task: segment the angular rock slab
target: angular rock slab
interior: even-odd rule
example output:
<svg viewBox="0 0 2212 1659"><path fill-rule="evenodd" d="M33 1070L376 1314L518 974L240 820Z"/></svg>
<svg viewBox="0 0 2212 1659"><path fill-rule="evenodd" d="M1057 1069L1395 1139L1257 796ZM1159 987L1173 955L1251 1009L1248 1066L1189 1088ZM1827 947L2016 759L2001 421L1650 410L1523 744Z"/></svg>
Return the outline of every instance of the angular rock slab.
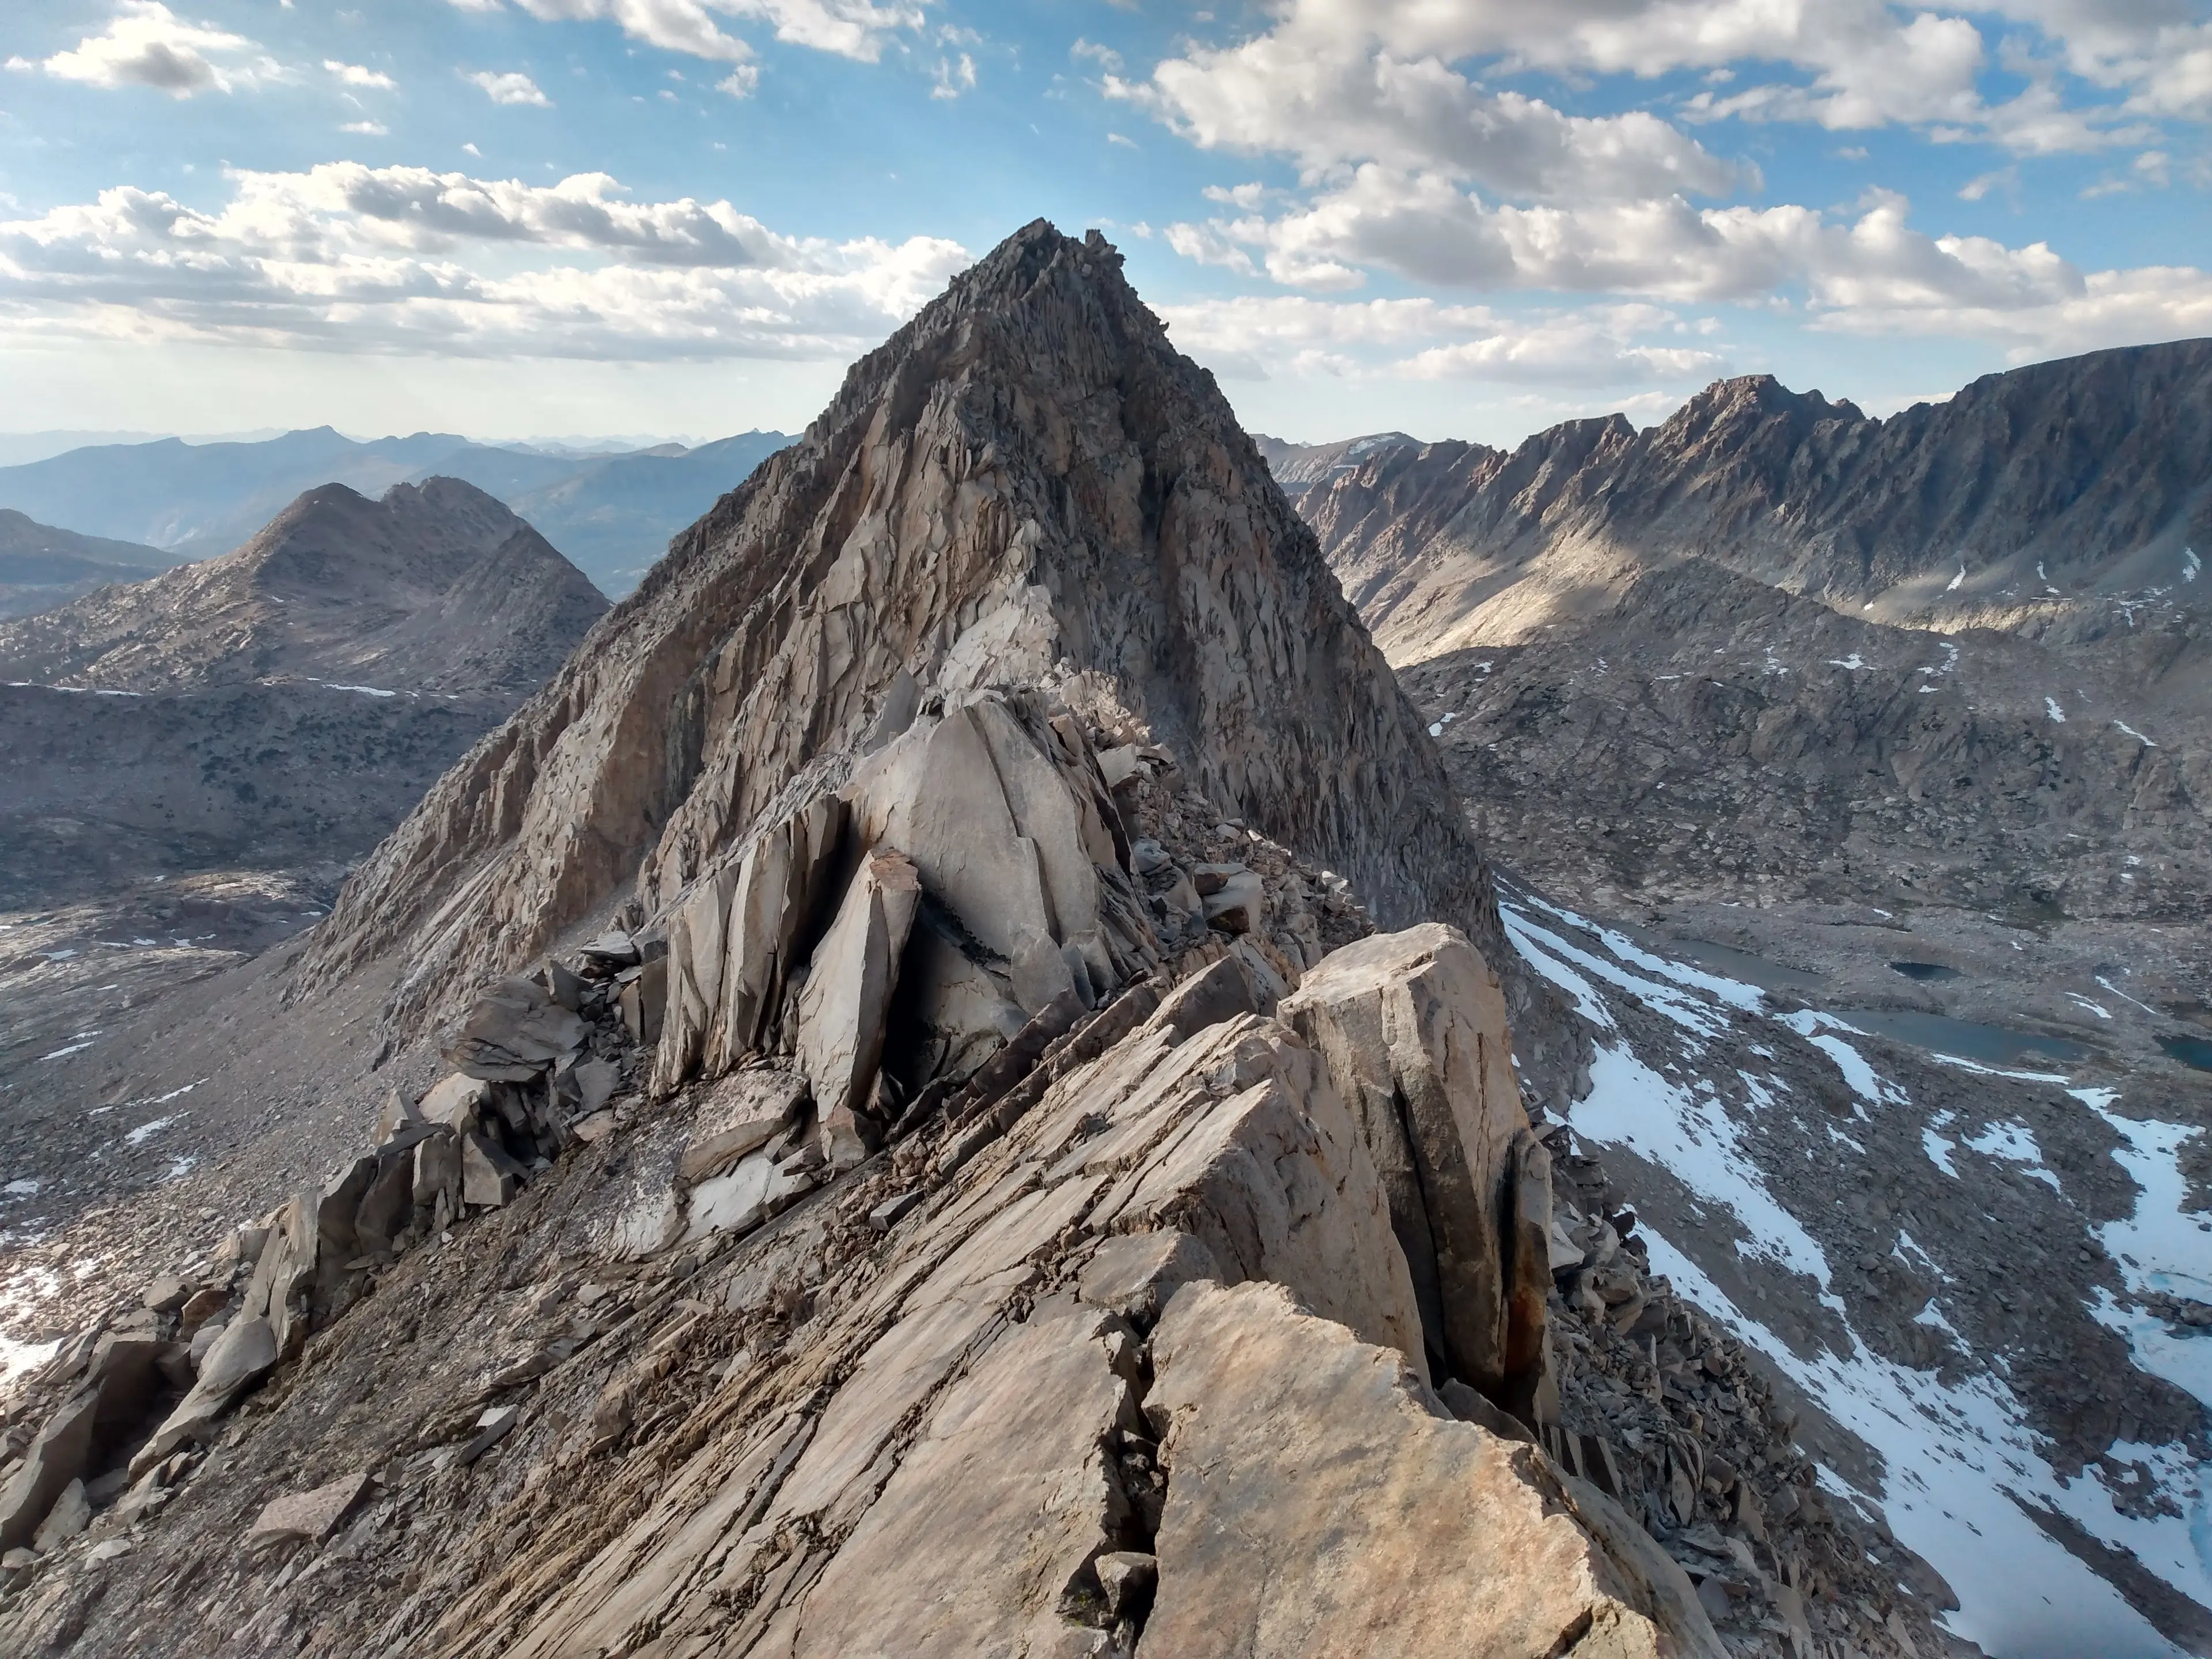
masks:
<svg viewBox="0 0 2212 1659"><path fill-rule="evenodd" d="M251 1530L256 1537L301 1539L319 1543L335 1531L374 1484L368 1471L358 1471L312 1490L288 1494L270 1502L261 1511Z"/></svg>
<svg viewBox="0 0 2212 1659"><path fill-rule="evenodd" d="M23 1462L0 1496L0 1549L13 1549L28 1545L52 1507L67 1487L83 1474L91 1449L99 1401L97 1392L88 1389L71 1397L49 1419L27 1449Z"/></svg>
<svg viewBox="0 0 2212 1659"><path fill-rule="evenodd" d="M1507 1329L1515 1137L1529 1131L1514 1073L1504 997L1496 975L1457 929L1428 923L1398 933L1376 935L1334 951L1310 970L1279 1013L1326 1060L1340 1091L1352 1111L1389 1200L1392 1224L1413 1278L1425 1336L1449 1370L1496 1399L1509 1394L1509 1358L1540 1351L1542 1299L1522 1315L1539 1321L1535 1337Z"/></svg>
<svg viewBox="0 0 2212 1659"><path fill-rule="evenodd" d="M793 1121L806 1095L804 1082L791 1072L760 1067L738 1073L714 1085L696 1109L690 1133L678 1164L679 1181L690 1185L710 1179L769 1142Z"/></svg>
<svg viewBox="0 0 2212 1659"><path fill-rule="evenodd" d="M817 1115L827 1121L833 1114L861 1107L879 1063L890 1000L896 985L900 963L921 898L921 881L914 864L901 854L879 850L866 858L852 879L829 932L816 950L799 1002L799 1057L812 1090Z"/></svg>
<svg viewBox="0 0 2212 1659"><path fill-rule="evenodd" d="M198 1382L163 1424L132 1458L129 1471L136 1480L179 1447L203 1436L236 1398L276 1364L280 1352L278 1339L269 1318L241 1316L224 1328L203 1360Z"/></svg>
<svg viewBox="0 0 2212 1659"><path fill-rule="evenodd" d="M896 848L912 860L929 891L952 910L972 937L1012 967L1012 995L1031 1014L1076 982L1060 947L1098 926L1098 884L1078 804L1055 766L994 699L951 710L933 725L916 727L866 762L848 788L862 844Z"/></svg>
<svg viewBox="0 0 2212 1659"><path fill-rule="evenodd" d="M580 1018L555 1001L538 981L517 975L492 981L471 1007L454 1041L444 1049L445 1058L460 1073L486 1080L526 1081L583 1042L586 1029Z"/></svg>
<svg viewBox="0 0 2212 1659"><path fill-rule="evenodd" d="M1097 1554L1112 1545L1126 1505L1106 1469L1101 1444L1127 1414L1122 1382L1111 1370L1102 1318L1079 1311L1024 1326L997 1344L943 1400L920 1439L809 1594L799 1618L793 1659L839 1659L860 1654L896 1654L913 1659L961 1659L976 1654L1049 1655L1068 1623L1056 1611L1060 1595Z"/></svg>
<svg viewBox="0 0 2212 1659"><path fill-rule="evenodd" d="M1366 1659L1519 1658L1561 1654L1721 1658L1718 1638L1679 1607L1636 1604L1642 1576L1622 1569L1572 1516L1559 1480L1538 1449L1444 1416L1395 1352L1360 1343L1341 1327L1302 1312L1280 1286L1196 1284L1176 1293L1152 1340L1156 1380L1144 1407L1157 1431L1170 1480L1157 1544L1159 1588L1140 1645L1146 1659L1279 1659L1356 1653Z"/></svg>
<svg viewBox="0 0 2212 1659"><path fill-rule="evenodd" d="M718 989L719 1008L707 1039L705 1062L708 1075L719 1075L734 1066L747 1051L769 1047L801 938L815 922L847 835L848 811L842 799L825 796L812 802L758 839L741 865L725 931L726 957Z"/></svg>

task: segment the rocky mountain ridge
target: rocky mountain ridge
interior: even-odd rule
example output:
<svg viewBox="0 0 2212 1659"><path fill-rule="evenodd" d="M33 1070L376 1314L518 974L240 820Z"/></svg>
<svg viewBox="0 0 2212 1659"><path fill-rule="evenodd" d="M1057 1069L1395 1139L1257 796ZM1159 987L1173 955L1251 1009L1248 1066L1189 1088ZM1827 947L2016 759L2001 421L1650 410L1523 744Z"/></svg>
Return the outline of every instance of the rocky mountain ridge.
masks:
<svg viewBox="0 0 2212 1659"><path fill-rule="evenodd" d="M287 1652L1205 1654L1223 1651L1692 1655L1967 1652L1930 1623L1942 1581L1853 1503L1828 1500L1753 1359L1674 1296L1633 1214L1545 1105L1572 1097L1587 1029L1507 945L1497 895L1414 714L1207 375L1174 353L1097 234L1076 242L1040 222L1017 234L860 365L807 437L716 507L538 696L434 788L301 951L234 986L254 1018L193 1110L297 1088L292 1148L337 1158L327 1177L245 1154L173 1183L188 1227L154 1284L58 1344L9 1420L4 1500L0 1629L21 1650ZM212 1243L198 1206L251 1218ZM166 1085L147 1046L133 1109Z"/></svg>
<svg viewBox="0 0 2212 1659"><path fill-rule="evenodd" d="M302 970L318 984L407 944L416 964L402 1012L418 1013L453 992L464 963L524 962L629 881L653 909L667 905L790 791L841 784L839 751L903 727L921 684L964 690L1009 678L1060 687L1073 707L1141 720L1230 813L1327 861L1388 921L1446 916L1505 961L1481 856L1467 837L1431 745L1209 376L1174 353L1104 249L1016 238L854 369L825 415L694 526L569 665L468 765L443 781L349 888ZM1525 1064L1548 1083L1571 1078L1575 1038L1543 989L1511 980Z"/></svg>
<svg viewBox="0 0 2212 1659"><path fill-rule="evenodd" d="M1530 640L1606 610L1638 573L1681 557L1702 557L1738 574L1878 621L1942 629L1989 625L2055 640L2102 638L2203 604L2197 576L2212 526L2212 340L2107 350L1983 377L1949 399L1881 419L1761 375L1716 382L1661 424L1640 432L1619 415L1568 422L1532 436L1510 453L1472 444L1380 444L1300 503L1343 581L1395 662L1465 647Z"/></svg>

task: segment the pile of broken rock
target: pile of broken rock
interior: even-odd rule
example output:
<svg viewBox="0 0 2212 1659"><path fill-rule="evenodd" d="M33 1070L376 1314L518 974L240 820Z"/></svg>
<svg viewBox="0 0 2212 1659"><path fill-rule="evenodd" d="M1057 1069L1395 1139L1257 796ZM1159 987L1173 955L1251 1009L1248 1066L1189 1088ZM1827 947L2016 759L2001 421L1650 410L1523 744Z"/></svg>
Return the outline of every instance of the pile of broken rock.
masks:
<svg viewBox="0 0 2212 1659"><path fill-rule="evenodd" d="M549 959L537 978L504 977L487 987L446 1048L455 1071L416 1102L393 1090L377 1121L376 1147L254 1222L233 1230L206 1255L146 1287L141 1306L118 1312L66 1342L11 1403L0 1468L0 1545L12 1575L100 1521L98 1550L120 1551L120 1534L166 1503L228 1413L266 1376L367 1293L401 1253L449 1230L470 1211L501 1206L569 1144L593 1140L614 1127L609 1103L636 1064L635 1042L654 1013L658 963L625 934L614 931L583 946L574 966Z"/></svg>

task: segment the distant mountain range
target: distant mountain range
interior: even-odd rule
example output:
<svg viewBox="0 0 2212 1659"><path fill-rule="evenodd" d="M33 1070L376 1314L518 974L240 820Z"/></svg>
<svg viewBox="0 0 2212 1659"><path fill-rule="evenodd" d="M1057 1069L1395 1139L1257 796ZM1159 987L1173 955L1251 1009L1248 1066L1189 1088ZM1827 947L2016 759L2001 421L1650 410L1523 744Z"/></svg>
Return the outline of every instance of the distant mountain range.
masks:
<svg viewBox="0 0 2212 1659"><path fill-rule="evenodd" d="M607 606L591 582L530 526L488 494L460 480L436 477L420 485L396 483L374 501L341 483L325 484L301 495L237 551L89 594L58 609L0 624L0 678L64 690L160 695L247 683L331 683L372 695L422 694L512 704L543 683Z"/></svg>
<svg viewBox="0 0 2212 1659"><path fill-rule="evenodd" d="M1507 450L1382 434L1330 446L1281 446L1269 464L1302 484L1296 497L1348 597L1433 719L1462 793L1509 866L1561 889L1664 898L1860 900L1888 908L1939 902L1983 913L2154 921L2203 917L2212 854L2203 825L2212 738L2204 691L2212 659L2212 339L2098 352L1994 374L1883 420L1763 375L1716 382L1660 424L1639 431L1620 414L1561 424Z"/></svg>
<svg viewBox="0 0 2212 1659"><path fill-rule="evenodd" d="M187 443L180 440L90 446L0 471L0 506L88 537L118 538L158 550L154 567L216 556L239 546L301 493L332 482L373 496L396 484L444 476L472 483L524 517L609 595L626 592L665 550L667 541L790 439L781 433L754 431L687 449L675 444L622 453L582 454L481 444L454 434L423 433L357 443L326 426L255 442Z"/></svg>
<svg viewBox="0 0 2212 1659"><path fill-rule="evenodd" d="M64 604L104 584L143 581L175 562L173 556L149 546L84 535L40 523L13 509L0 508L0 618L32 614Z"/></svg>
<svg viewBox="0 0 2212 1659"><path fill-rule="evenodd" d="M1620 414L1567 422L1530 436L1511 452L1456 441L1423 445L1392 433L1326 447L1283 446L1269 462L1292 494L1351 597L1394 662L1416 661L1455 647L1526 639L1607 611L1641 574L1690 557L1876 622L1920 626L1991 626L2049 637L2127 631L2145 603L2203 598L2203 566L2212 530L2212 339L2106 350L1982 377L1941 404L1921 404L1885 419L1761 375L1716 382L1660 424L1640 431Z"/></svg>

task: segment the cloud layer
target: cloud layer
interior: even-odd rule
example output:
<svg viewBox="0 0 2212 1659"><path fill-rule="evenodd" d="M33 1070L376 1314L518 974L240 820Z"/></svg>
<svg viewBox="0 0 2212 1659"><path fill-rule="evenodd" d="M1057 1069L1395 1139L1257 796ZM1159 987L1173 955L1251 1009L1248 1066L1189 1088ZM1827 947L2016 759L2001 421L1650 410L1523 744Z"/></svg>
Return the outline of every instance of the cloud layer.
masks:
<svg viewBox="0 0 2212 1659"><path fill-rule="evenodd" d="M299 173L232 173L232 199L220 213L200 213L161 193L118 186L89 203L0 224L0 330L47 339L58 331L104 338L225 340L337 351L499 354L635 360L750 356L842 360L879 341L970 261L965 249L942 239L831 241L781 235L721 201L635 202L605 173L577 174L550 186L346 161Z"/></svg>
<svg viewBox="0 0 2212 1659"><path fill-rule="evenodd" d="M1165 307L1161 309L1178 347L1230 379L1264 379L1280 374L1437 380L1473 380L1552 386L1623 388L1656 384L1693 385L1726 372L1726 357L1709 343L1714 325L1646 304L1599 306L1515 318L1480 306L1446 305L1427 298L1330 302L1297 295L1255 295Z"/></svg>
<svg viewBox="0 0 2212 1659"><path fill-rule="evenodd" d="M2021 246L1916 229L1902 195L1875 191L1850 210L1741 203L1764 184L1757 169L1715 149L1713 140L1749 123L1797 122L1840 132L1904 125L1939 143L1970 139L2026 156L2148 143L2159 120L2212 115L2212 29L2190 0L2002 0L1973 14L1900 9L1876 0L1561 0L1537 8L1506 0L1286 0L1261 30L1231 46L1190 46L1138 77L1091 47L1106 96L1139 106L1200 149L1289 161L1297 186L1209 189L1223 212L1168 227L1168 244L1188 258L1312 294L1358 290L1379 272L1436 289L1614 296L1674 305L1745 301L1792 309L1819 328L1869 332L1978 334L2028 350L2184 334L2203 327L2204 274L2193 269L2085 271L2040 241ZM1702 73L1707 87L1619 113L1583 117L1493 82L1534 71L1576 82ZM2167 151L2142 149L2110 188L2164 188L2172 176ZM1487 344L1421 360L1512 368L1511 351ZM1990 94L1993 56L2010 78L2011 91ZM1984 38L1994 12L2002 39Z"/></svg>
<svg viewBox="0 0 2212 1659"><path fill-rule="evenodd" d="M924 18L919 5L878 5L869 0L512 0L516 8L543 21L611 20L629 37L660 49L719 63L745 64L754 57L753 48L742 39L725 32L720 18L767 24L779 40L866 62L877 62L888 41L902 31L919 29ZM480 12L502 9L501 0L450 0L459 9Z"/></svg>

